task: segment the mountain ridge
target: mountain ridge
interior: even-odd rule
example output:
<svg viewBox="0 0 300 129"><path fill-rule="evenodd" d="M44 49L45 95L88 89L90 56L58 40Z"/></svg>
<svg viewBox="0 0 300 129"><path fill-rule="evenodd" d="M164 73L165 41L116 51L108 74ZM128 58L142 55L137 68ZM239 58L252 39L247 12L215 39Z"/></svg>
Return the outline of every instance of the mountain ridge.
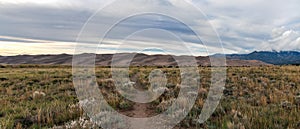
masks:
<svg viewBox="0 0 300 129"><path fill-rule="evenodd" d="M125 63L127 58L133 56L134 56L133 60L130 63L130 65L135 66L177 66L177 61L173 58L180 58L184 59L189 57L193 57L195 56L181 55L183 56L165 55L149 55L142 53L128 53L106 54L99 54L86 53L78 55L96 55L95 62L96 66L111 66L113 56L119 55L116 57L120 56L118 60L120 62ZM28 55L6 56L0 56L0 64L39 64L60 65L72 65L72 63L73 55L67 54L60 54L56 55L46 54L44 55ZM249 60L231 59L227 59L226 62L227 66L268 66L272 64L265 63L261 61L255 60ZM209 56L196 56L195 58L198 65L201 66L210 66L210 58ZM212 56L211 58L220 58L218 57L214 57Z"/></svg>
<svg viewBox="0 0 300 129"><path fill-rule="evenodd" d="M300 52L296 51L254 51L254 52L247 54L228 54L226 55L227 59L231 59L248 60L258 60L267 63L277 65L299 65L300 63Z"/></svg>
<svg viewBox="0 0 300 129"><path fill-rule="evenodd" d="M272 64L273 65L300 65L300 52L296 51L255 51L248 54L225 54L227 55L217 54L209 56L193 56L196 58L198 65L205 66L209 66L210 58L220 58L226 56L227 62L226 62L228 66L251 66L268 65ZM32 55L27 55L5 56L0 56L0 63L3 64L64 64L71 65L73 56L74 55L62 53L64 54L50 55L52 54ZM116 54L96 54L96 59L96 65L106 66L111 64L111 60L114 55L127 55L134 54L135 58L132 60L131 65L176 65L176 61L171 57L174 55L162 55L164 54L149 55L142 53L118 53ZM180 56L173 56L176 57L194 57L187 55L182 55ZM91 53L84 53L79 55L91 54L95 56L95 54Z"/></svg>

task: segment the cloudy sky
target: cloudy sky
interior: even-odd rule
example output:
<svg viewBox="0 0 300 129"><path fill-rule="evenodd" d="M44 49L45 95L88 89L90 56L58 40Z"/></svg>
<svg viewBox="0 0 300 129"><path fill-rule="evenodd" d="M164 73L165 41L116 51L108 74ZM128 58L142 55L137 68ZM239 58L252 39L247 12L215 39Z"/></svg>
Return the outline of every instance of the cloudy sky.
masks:
<svg viewBox="0 0 300 129"><path fill-rule="evenodd" d="M256 50L260 51L265 50L293 50L300 51L300 0L294 0L196 0L187 0L188 5L183 4L181 0L129 0L122 0L114 2L106 0L0 0L0 55L37 54L56 54L65 53L74 54L74 49L78 44L81 48L94 49L98 46L97 53L133 52L140 51L147 53L162 53L171 50L176 54L186 54L185 49L180 45L183 41L195 55L204 55L216 53L248 53ZM142 10L146 12L164 12L171 15L170 17L156 14L147 14L128 17L116 25L117 20L137 10ZM222 45L216 43L219 35ZM186 22L175 19L177 16ZM91 52L88 49L81 52ZM106 28L112 28L109 32ZM191 4L195 9L190 8ZM103 33L107 36L102 37ZM100 41L101 45L97 46Z"/></svg>

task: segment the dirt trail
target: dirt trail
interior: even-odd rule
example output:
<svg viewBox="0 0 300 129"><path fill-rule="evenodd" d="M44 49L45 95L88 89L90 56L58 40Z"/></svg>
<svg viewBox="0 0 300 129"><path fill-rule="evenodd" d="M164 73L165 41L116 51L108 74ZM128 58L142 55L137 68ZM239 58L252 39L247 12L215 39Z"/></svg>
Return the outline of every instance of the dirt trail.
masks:
<svg viewBox="0 0 300 129"><path fill-rule="evenodd" d="M122 112L126 115L127 115L131 117L138 118L145 118L153 116L154 113L155 115L155 111L152 109L151 108L151 104L147 103L136 103L133 105L133 109L128 111ZM135 88L141 91L145 90L141 84L138 78L139 78L139 73L136 74L131 77L131 81L135 82ZM142 99L146 96L138 94L137 93L138 98L145 100L146 99Z"/></svg>
<svg viewBox="0 0 300 129"><path fill-rule="evenodd" d="M147 103L143 104L144 103L135 103L134 107L133 105L133 111L132 109L133 115L133 117L138 118L144 118L149 116L151 112L154 112L150 110L150 107L151 105ZM135 74L132 78L132 81L136 82L135 88L142 91L143 90L144 90L138 78L139 78L139 73ZM138 97L142 99L143 98L146 96L140 95L138 93Z"/></svg>

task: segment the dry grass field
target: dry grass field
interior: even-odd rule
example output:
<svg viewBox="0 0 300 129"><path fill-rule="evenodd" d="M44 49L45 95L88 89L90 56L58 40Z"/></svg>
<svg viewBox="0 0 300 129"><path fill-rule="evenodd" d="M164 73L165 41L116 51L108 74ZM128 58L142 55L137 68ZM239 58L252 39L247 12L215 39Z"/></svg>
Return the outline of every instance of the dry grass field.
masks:
<svg viewBox="0 0 300 129"><path fill-rule="evenodd" d="M201 111L209 90L210 84L210 67L199 67L201 85L196 103L185 119L175 127L178 128L198 128L217 129L221 128L228 129L258 129L262 128L279 129L285 128L294 129L300 129L300 66L271 66L267 67L228 67L227 71L226 88L223 96L216 110L207 122L199 125L196 120ZM0 69L0 129L23 128L96 128L97 126L91 122L79 104L73 85L72 76L72 67L68 66L48 66L26 65L10 66L2 65ZM101 67L97 67L96 70L97 81L102 93L111 107L123 114L133 117L149 117L160 113L167 109L177 96L180 89L180 73L178 68L159 68L164 72L168 79L166 87L168 88L160 98L148 104L138 104L125 99L119 94L115 90L110 68ZM148 75L156 67L132 67L129 74L132 81L135 81L136 88L145 89L149 88Z"/></svg>

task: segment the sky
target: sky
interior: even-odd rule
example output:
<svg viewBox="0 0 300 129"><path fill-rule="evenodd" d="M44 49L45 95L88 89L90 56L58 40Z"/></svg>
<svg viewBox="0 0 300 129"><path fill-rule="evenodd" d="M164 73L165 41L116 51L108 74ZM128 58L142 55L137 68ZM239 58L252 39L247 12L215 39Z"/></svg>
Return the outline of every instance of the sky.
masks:
<svg viewBox="0 0 300 129"><path fill-rule="evenodd" d="M0 55L41 54L59 54L63 53L74 54L75 48L78 45L86 49L81 52L92 52L97 48L96 53L138 52L142 52L150 54L165 53L184 55L191 51L195 55L207 55L219 53L224 53L228 54L235 53L249 53L253 51L269 51L273 50L280 51L300 50L300 0L187 0L120 0L116 1L100 0L0 0ZM168 16L156 14L146 14L128 17L118 24L114 26L117 20L135 11L133 10L142 10L146 12L164 12L173 16ZM110 32L106 30L114 25ZM182 19L174 19L174 16L181 18ZM181 46L183 41L186 46ZM107 34L104 38L101 36ZM216 42L222 43L221 45Z"/></svg>

